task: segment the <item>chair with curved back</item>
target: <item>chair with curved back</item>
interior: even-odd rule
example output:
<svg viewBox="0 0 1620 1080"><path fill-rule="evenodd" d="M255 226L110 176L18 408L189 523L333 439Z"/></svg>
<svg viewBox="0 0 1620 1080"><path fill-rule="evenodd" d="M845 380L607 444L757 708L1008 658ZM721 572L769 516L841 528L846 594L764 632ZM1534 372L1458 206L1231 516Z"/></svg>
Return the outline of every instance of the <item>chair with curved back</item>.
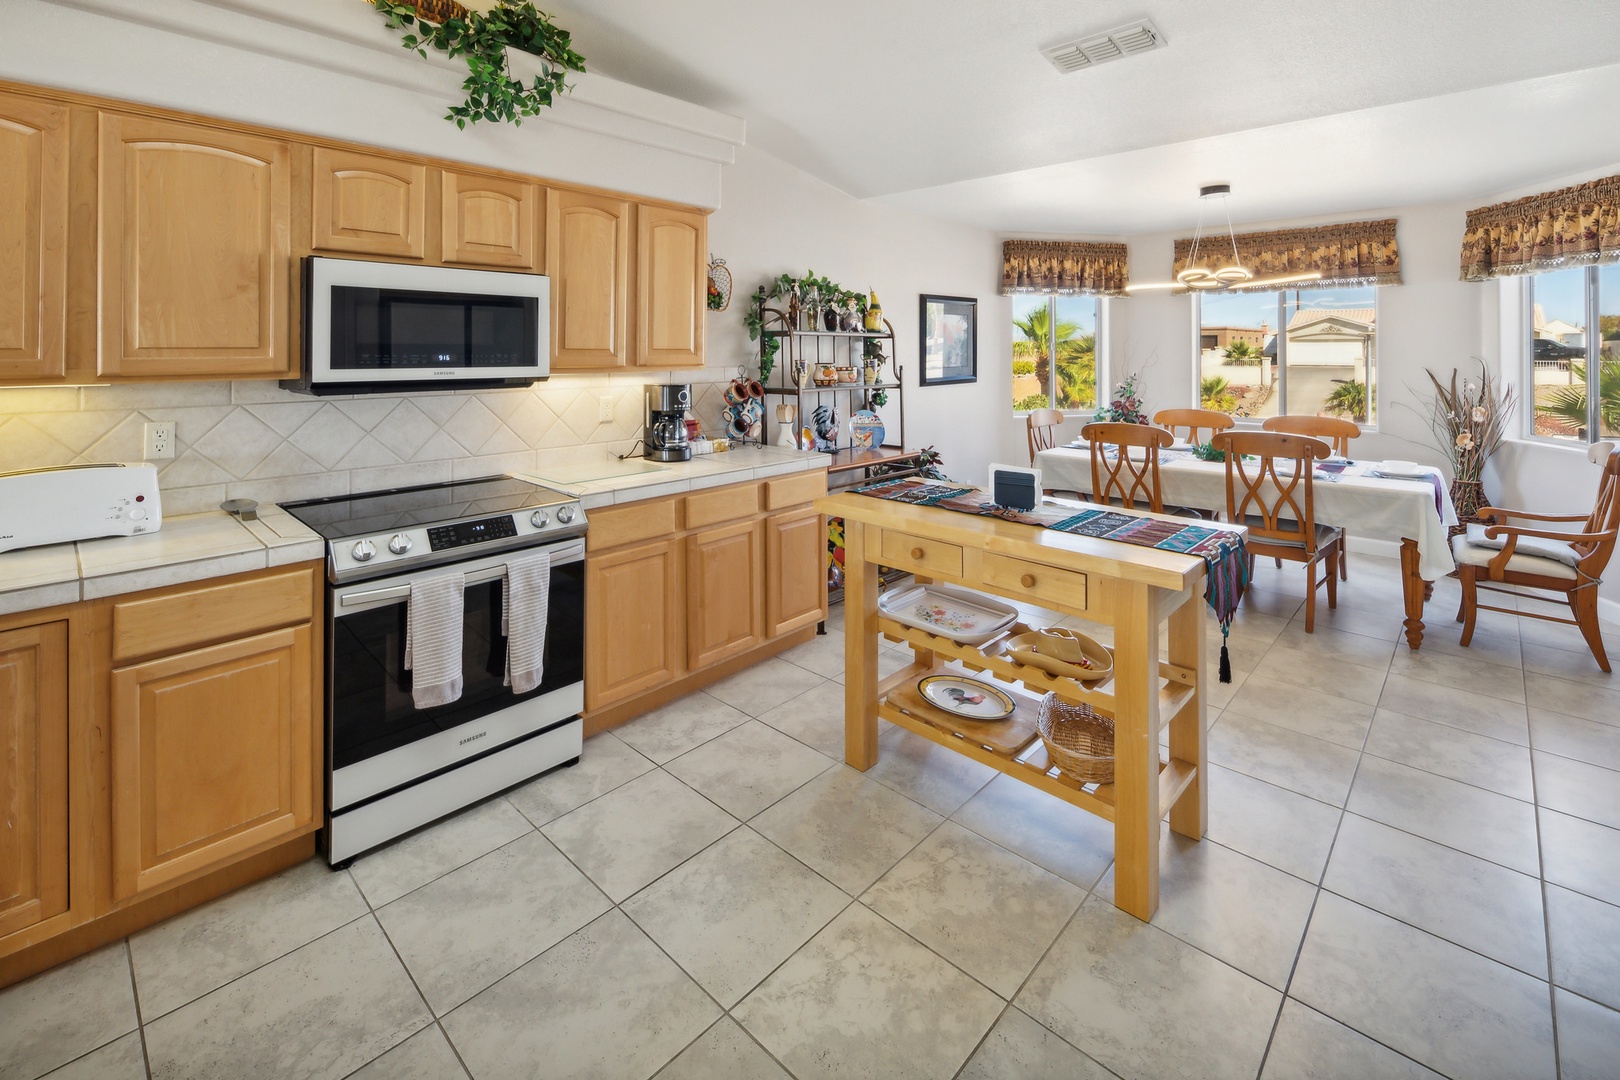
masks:
<svg viewBox="0 0 1620 1080"><path fill-rule="evenodd" d="M1334 456L1347 456L1349 440L1359 437L1362 429L1352 421L1340 418L1309 415L1281 415L1266 418L1261 425L1264 430L1307 436L1330 442Z"/></svg>
<svg viewBox="0 0 1620 1080"><path fill-rule="evenodd" d="M1460 644L1469 646L1478 610L1489 610L1578 626L1602 671L1612 671L1602 640L1598 614L1598 587L1620 531L1620 454L1611 442L1590 515L1549 515L1492 507L1478 510L1486 525L1473 525L1451 541L1463 592L1457 620L1464 624ZM1480 590L1517 594L1505 585L1562 596L1527 595L1540 599L1560 599L1569 605L1573 618L1569 619L1478 603ZM1579 532L1573 533L1545 528L1509 525L1514 519L1537 523L1579 523Z"/></svg>
<svg viewBox="0 0 1620 1080"><path fill-rule="evenodd" d="M1065 419L1064 413L1059 409L1044 408L1031 410L1026 416L1026 423L1030 462L1033 467L1036 453L1041 450L1051 449L1056 443L1056 429Z"/></svg>
<svg viewBox="0 0 1620 1080"><path fill-rule="evenodd" d="M1180 438L1177 428L1187 427L1186 441L1195 445L1208 442L1208 439L1201 439L1197 436L1201 430L1208 429L1211 437L1216 433L1234 427L1234 420L1228 414L1213 410L1186 408L1160 410L1153 415L1153 423L1171 431L1173 436Z"/></svg>
<svg viewBox="0 0 1620 1080"><path fill-rule="evenodd" d="M1150 511L1164 513L1160 481L1159 454L1174 441L1170 432L1158 427L1126 423L1091 423L1082 428L1081 434L1089 442L1092 480L1091 501L1110 505L1116 497L1122 507L1135 508L1139 496L1145 500Z"/></svg>
<svg viewBox="0 0 1620 1080"><path fill-rule="evenodd" d="M1355 422L1339 418L1310 415L1280 415L1266 418L1261 425L1264 430L1307 436L1329 441L1334 455L1347 458L1349 440L1359 437L1361 429ZM1348 561L1347 551L1342 553L1339 562L1339 575L1341 580L1347 580Z"/></svg>
<svg viewBox="0 0 1620 1080"><path fill-rule="evenodd" d="M1337 564L1342 554L1343 530L1314 521L1314 463L1330 455L1328 444L1312 438L1271 432L1217 432L1212 439L1213 446L1226 452L1227 505L1228 521L1248 527L1247 545L1251 564L1257 555L1302 562L1307 570L1306 633L1314 632L1316 588L1326 582L1329 608L1336 608ZM1325 578L1319 582L1315 573L1318 563L1325 563ZM1292 468L1278 469L1279 463L1291 463ZM1254 456L1258 461L1244 461L1244 455Z"/></svg>

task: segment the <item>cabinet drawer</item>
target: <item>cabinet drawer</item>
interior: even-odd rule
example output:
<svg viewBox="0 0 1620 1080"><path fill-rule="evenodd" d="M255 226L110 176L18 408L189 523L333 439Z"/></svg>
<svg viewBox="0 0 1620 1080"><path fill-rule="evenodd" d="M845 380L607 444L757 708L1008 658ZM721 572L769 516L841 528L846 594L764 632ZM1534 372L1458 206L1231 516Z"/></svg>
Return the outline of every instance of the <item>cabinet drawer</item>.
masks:
<svg viewBox="0 0 1620 1080"><path fill-rule="evenodd" d="M663 498L634 503L623 506L590 511L588 517L587 550L596 551L645 540L666 538L678 532L675 498Z"/></svg>
<svg viewBox="0 0 1620 1080"><path fill-rule="evenodd" d="M931 539L924 539L900 532L884 530L880 546L880 562L884 565L926 575L941 575L960 579L963 574L963 548Z"/></svg>
<svg viewBox="0 0 1620 1080"><path fill-rule="evenodd" d="M1082 609L1087 608L1087 574L985 552L981 556L980 577L987 587L1012 599L1039 602L1045 601Z"/></svg>
<svg viewBox="0 0 1620 1080"><path fill-rule="evenodd" d="M799 475L766 481L766 509L773 511L806 503L827 494L827 473L819 468Z"/></svg>
<svg viewBox="0 0 1620 1080"><path fill-rule="evenodd" d="M760 511L760 489L756 482L692 494L686 497L685 526L689 529L701 528L714 524L756 514Z"/></svg>
<svg viewBox="0 0 1620 1080"><path fill-rule="evenodd" d="M313 570L305 568L241 581L197 587L150 598L120 602L113 606L112 656L116 662L138 656L162 654L205 643L239 637L277 627L309 622L314 615Z"/></svg>

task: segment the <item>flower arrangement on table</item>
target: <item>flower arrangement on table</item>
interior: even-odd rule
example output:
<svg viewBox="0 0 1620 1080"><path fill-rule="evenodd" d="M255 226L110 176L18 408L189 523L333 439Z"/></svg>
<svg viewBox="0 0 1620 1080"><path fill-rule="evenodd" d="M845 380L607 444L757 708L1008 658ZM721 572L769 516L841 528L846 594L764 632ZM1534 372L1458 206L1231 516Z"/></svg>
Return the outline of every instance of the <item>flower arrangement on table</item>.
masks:
<svg viewBox="0 0 1620 1080"><path fill-rule="evenodd" d="M1116 388L1113 396L1108 405L1099 407L1094 418L1097 422L1109 422L1139 424L1145 425L1149 423L1148 415L1144 411L1138 384L1139 373L1132 373L1124 378Z"/></svg>
<svg viewBox="0 0 1620 1080"><path fill-rule="evenodd" d="M1426 417L1435 444L1450 460L1453 476L1451 487L1452 498L1460 521L1477 520L1477 510L1488 503L1484 497L1481 477L1486 463L1505 438L1508 420L1515 405L1515 390L1494 378L1481 360L1479 379L1464 378L1459 388L1459 373L1454 368L1448 385L1426 369L1435 393L1428 403Z"/></svg>

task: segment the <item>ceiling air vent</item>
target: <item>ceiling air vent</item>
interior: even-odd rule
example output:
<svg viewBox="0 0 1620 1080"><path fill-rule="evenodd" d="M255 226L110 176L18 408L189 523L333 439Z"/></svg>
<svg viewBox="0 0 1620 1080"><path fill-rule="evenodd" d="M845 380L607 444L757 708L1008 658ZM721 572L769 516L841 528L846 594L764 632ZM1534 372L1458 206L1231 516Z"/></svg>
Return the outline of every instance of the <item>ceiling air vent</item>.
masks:
<svg viewBox="0 0 1620 1080"><path fill-rule="evenodd" d="M1065 74L1089 68L1112 60L1166 46L1168 41L1149 20L1141 21L1041 50L1058 71Z"/></svg>

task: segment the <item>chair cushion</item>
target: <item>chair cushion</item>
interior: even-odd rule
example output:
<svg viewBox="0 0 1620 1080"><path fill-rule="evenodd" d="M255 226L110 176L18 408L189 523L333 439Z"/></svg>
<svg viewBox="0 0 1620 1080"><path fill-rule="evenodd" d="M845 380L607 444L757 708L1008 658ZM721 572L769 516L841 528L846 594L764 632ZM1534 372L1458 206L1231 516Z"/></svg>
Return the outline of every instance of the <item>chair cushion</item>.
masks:
<svg viewBox="0 0 1620 1080"><path fill-rule="evenodd" d="M1316 545L1318 549L1325 547L1342 535L1343 530L1338 527L1317 523L1316 528ZM1304 548L1301 542L1267 538L1256 538L1256 542L1277 546L1290 546ZM1265 528L1265 521L1260 515L1247 515L1242 523L1250 529ZM1277 526L1280 530L1285 531L1299 528L1297 522L1279 518Z"/></svg>
<svg viewBox="0 0 1620 1080"><path fill-rule="evenodd" d="M1573 581L1577 579L1575 568L1562 560L1524 553L1524 542L1532 538L1521 537L1519 545L1507 562L1505 570L1512 573L1530 574L1563 580ZM1464 533L1452 538L1453 555L1459 565L1486 566L1501 553L1501 545L1486 547L1470 543L1468 534Z"/></svg>
<svg viewBox="0 0 1620 1080"><path fill-rule="evenodd" d="M1515 547L1515 555L1525 555L1553 559L1572 567L1577 566L1582 557L1569 543L1541 537L1520 536ZM1508 539L1506 535L1490 538L1485 534L1488 526L1478 523L1469 523L1466 528L1466 540L1471 546L1489 548L1499 551L1504 548Z"/></svg>

